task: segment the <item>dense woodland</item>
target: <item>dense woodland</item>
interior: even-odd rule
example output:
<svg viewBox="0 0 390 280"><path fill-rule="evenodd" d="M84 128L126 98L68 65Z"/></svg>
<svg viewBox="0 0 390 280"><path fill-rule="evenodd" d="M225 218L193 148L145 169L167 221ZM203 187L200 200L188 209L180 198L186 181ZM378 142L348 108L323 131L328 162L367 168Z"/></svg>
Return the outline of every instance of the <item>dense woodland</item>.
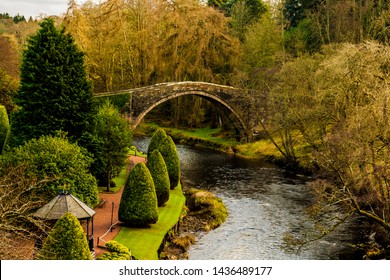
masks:
<svg viewBox="0 0 390 280"><path fill-rule="evenodd" d="M54 18L56 26L65 28L85 56L86 72L95 92L100 92L131 88L173 81L203 81L257 90L268 95L268 114L257 116L259 127L272 140L289 166L301 166L316 172L318 179L311 186L318 202L309 212L317 218L328 211L343 209L330 228L318 226L314 236L306 236L305 240L326 234L353 214L358 214L372 221L381 239L389 238L390 226L390 132L389 128L390 36L390 2L383 0L288 0L272 1L250 0L210 0L206 3L195 0L108 0L99 5L87 2L81 6L70 0L68 10L63 16ZM22 55L28 38L38 30L40 19L26 21L22 16L15 17L5 14L0 17L0 102L11 116L19 110L13 99L19 87ZM166 116L166 121L177 127L219 126L221 112L202 98L182 97L161 106L151 115ZM223 123L225 130L230 125Z"/></svg>

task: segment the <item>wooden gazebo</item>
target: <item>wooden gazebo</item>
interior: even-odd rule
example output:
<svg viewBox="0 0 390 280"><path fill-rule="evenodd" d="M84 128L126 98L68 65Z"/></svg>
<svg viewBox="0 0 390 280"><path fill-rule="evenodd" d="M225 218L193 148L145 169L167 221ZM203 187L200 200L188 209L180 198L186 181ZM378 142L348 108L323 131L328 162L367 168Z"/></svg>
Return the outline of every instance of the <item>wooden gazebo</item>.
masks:
<svg viewBox="0 0 390 280"><path fill-rule="evenodd" d="M76 216L78 220L82 221L85 220L87 221L87 227L86 225L87 233L87 238L90 250L94 252L94 240L93 236L94 232L93 218L96 213L94 210L68 192L62 192L48 203L40 208L34 215L36 217L47 220L57 220L61 218L65 213L69 212ZM91 234L89 234L90 223L91 221L92 227Z"/></svg>

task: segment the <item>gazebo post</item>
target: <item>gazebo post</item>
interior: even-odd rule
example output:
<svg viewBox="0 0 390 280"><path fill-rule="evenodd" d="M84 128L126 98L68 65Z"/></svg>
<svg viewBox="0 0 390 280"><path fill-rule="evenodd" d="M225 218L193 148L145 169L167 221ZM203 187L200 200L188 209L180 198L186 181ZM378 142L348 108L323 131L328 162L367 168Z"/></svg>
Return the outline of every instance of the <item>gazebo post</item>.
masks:
<svg viewBox="0 0 390 280"><path fill-rule="evenodd" d="M89 247L91 252L94 251L94 245L93 230L94 226L93 221L93 217L92 217L87 220L87 239ZM89 233L89 226L91 219L92 221L92 231L91 229L92 233L90 237Z"/></svg>
<svg viewBox="0 0 390 280"><path fill-rule="evenodd" d="M87 240L89 240L89 219L87 219Z"/></svg>
<svg viewBox="0 0 390 280"><path fill-rule="evenodd" d="M94 226L93 222L93 218L96 212L81 201L69 193L65 192L61 192L58 196L51 200L50 202L38 209L34 216L42 219L55 221L61 218L65 213L69 212L75 215L79 221L87 220L87 240L90 250L90 251L94 251L93 236ZM89 237L89 224L92 218L92 234L90 239Z"/></svg>
<svg viewBox="0 0 390 280"><path fill-rule="evenodd" d="M92 219L92 232L91 236L92 242L92 249L94 252L94 217L90 218Z"/></svg>

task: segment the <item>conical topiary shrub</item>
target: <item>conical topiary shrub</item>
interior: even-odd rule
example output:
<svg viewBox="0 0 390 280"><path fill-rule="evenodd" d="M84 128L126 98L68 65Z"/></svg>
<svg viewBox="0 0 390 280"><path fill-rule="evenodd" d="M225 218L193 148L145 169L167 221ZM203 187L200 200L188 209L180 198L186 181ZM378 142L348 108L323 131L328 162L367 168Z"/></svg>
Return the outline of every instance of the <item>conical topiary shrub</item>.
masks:
<svg viewBox="0 0 390 280"><path fill-rule="evenodd" d="M149 157L153 150L157 149L160 144L165 137L167 136L164 130L159 128L153 134L150 140L148 147L147 156Z"/></svg>
<svg viewBox="0 0 390 280"><path fill-rule="evenodd" d="M153 180L149 170L144 163L140 162L131 171L127 182L123 191L118 212L118 216L119 220L129 226L145 226L156 223L158 219L158 213L157 198Z"/></svg>
<svg viewBox="0 0 390 280"><path fill-rule="evenodd" d="M177 150L175 144L172 139L169 135L166 135L166 136L160 143L158 147L159 152L160 152L163 157L167 167L170 183L170 189L174 189L178 184L180 179L180 162Z"/></svg>
<svg viewBox="0 0 390 280"><path fill-rule="evenodd" d="M91 260L92 258L84 231L77 218L69 212L61 217L56 223L46 239L40 252L38 258L45 260Z"/></svg>
<svg viewBox="0 0 390 280"><path fill-rule="evenodd" d="M157 197L158 206L162 206L169 200L170 192L170 184L168 172L165 162L161 154L158 150L154 150L150 155L146 164L151 174L153 179Z"/></svg>

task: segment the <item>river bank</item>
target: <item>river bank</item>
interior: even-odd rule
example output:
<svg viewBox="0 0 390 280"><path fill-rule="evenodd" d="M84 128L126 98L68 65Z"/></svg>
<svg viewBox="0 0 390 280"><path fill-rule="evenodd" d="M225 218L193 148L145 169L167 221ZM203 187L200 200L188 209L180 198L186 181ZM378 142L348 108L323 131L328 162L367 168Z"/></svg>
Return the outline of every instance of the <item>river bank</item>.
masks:
<svg viewBox="0 0 390 280"><path fill-rule="evenodd" d="M139 126L136 131L136 134L140 136L151 136L157 128L162 128L169 134L176 143L183 144L193 147L209 150L217 151L243 158L249 159L262 160L277 165L282 168L295 172L308 175L312 174L314 167L310 164L310 160L304 156L300 156L300 161L293 165L286 161L280 152L275 146L273 142L266 136L258 136L256 141L248 143L242 143L238 142L231 136L221 131L220 128L203 128L184 130L167 127L160 127L159 125L152 123L146 123ZM297 147L298 154L303 154L300 150L305 149L305 147ZM278 142L277 137L274 141Z"/></svg>
<svg viewBox="0 0 390 280"><path fill-rule="evenodd" d="M206 128L183 130L166 127L161 127L152 123L146 123L148 124L143 124L138 127L135 133L140 136L151 136L157 128L163 128L173 139L177 143L185 144L190 146L209 150L213 150L235 155L246 158L267 159L276 161L281 159L276 148L273 145L271 141L269 141L265 138L253 143L240 143L230 137L226 138L228 135L223 134L219 128L212 129Z"/></svg>
<svg viewBox="0 0 390 280"><path fill-rule="evenodd" d="M188 259L188 250L197 240L200 233L207 232L220 226L227 219L228 212L221 199L215 196L214 194L204 190L184 187L183 192L186 198L186 210L184 214L178 222L177 230L169 235L160 253L160 259L169 260L184 260Z"/></svg>
<svg viewBox="0 0 390 280"><path fill-rule="evenodd" d="M261 216L253 217L255 220L260 219L264 214L263 220L272 225L273 229L269 238L273 239L275 232L275 221L277 230L282 236L288 229L284 226L290 224L294 233L300 225L296 225L298 220L305 224L308 218L305 218L302 212L302 216L298 215L290 215L304 210L310 202L305 200L311 195L301 195L300 192L307 193L304 186L298 186L300 179L291 185L290 182L295 182L288 178L286 182L280 177L279 172L285 173L294 176L302 176L296 173L291 173L283 169L273 171L274 167L267 167L267 163L264 167L257 167L259 160L253 160L256 157L240 156L236 153L228 152L224 151L221 155L213 152L200 152L205 149L188 149L178 143L185 163L183 174L190 175L186 180L190 187L194 187L208 185L207 189L218 195L221 190L223 194L222 199L226 202L229 209L234 210L229 215L229 220L228 224L235 223L234 213L235 207L239 205L237 201L242 201L243 205L236 209L239 216L243 214L247 217L249 211L261 211ZM345 251L349 251L348 247L357 246L359 251L365 246L359 243L371 233L378 230L372 229L365 230L367 234L358 240L359 244L354 243L347 235L351 235L355 236L354 232L363 232L359 225L355 226L349 226L347 222L347 226L337 233L343 241L338 245L339 240L335 240L331 233L330 238L322 239L317 246L321 248L314 249L317 253L324 249L326 251L333 248L324 248L321 244L331 243L343 247L340 252L343 251L339 257L335 256L336 259L341 258L341 259L360 258L364 255L361 253L345 256ZM236 194L228 192L228 197L225 197L226 187L235 189L236 190L241 189L245 184L249 187L241 190L246 193L251 193L250 197L255 199L255 204L248 205L246 200L241 199L241 193L236 199ZM328 254L332 255L335 253L316 254L309 251L302 256L311 259L317 259L328 258ZM257 225L248 227L250 237L251 236L258 238L265 238L269 232L266 230L266 235L253 232L251 228L257 227ZM277 251L272 255L279 259L284 259L295 258L294 256ZM211 245L213 233L206 234L208 235L203 235L201 243L206 243ZM231 226L242 229L242 222L246 223L246 221L237 222L238 225L223 225L223 231L229 231ZM255 254L263 258L268 258L269 254L263 255L263 251ZM204 170L198 168L205 164L213 168ZM274 202L268 201L269 195L278 199ZM268 212L268 205L273 205L273 212ZM279 226L280 217L282 217L285 225ZM297 199L302 200L299 205L294 202ZM276 212L275 211L279 205L284 206ZM279 244L279 238L272 242ZM215 147L210 150L222 151ZM187 144L186 141L176 141L179 143L183 143ZM379 241L380 234L374 238ZM198 145L189 145L193 147L201 147ZM260 232L265 230L261 225ZM273 178L277 178L277 181L273 183ZM367 243L371 242L367 238ZM356 252L356 247L352 249ZM226 238L230 239L227 234ZM210 134L210 130L206 133ZM220 232L219 228L216 232ZM190 248L190 252L194 251ZM234 179L231 182L230 178ZM198 258L197 253L195 258Z"/></svg>

